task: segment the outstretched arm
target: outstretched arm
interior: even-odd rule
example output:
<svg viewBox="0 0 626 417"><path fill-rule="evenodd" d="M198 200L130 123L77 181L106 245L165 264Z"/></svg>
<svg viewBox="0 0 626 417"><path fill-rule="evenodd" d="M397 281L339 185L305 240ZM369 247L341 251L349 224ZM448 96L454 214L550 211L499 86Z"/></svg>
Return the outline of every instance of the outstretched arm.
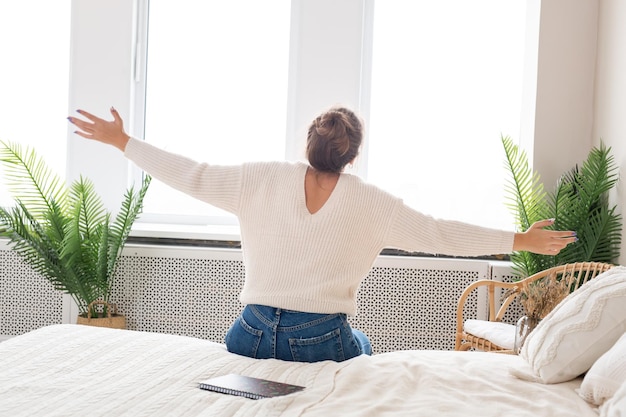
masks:
<svg viewBox="0 0 626 417"><path fill-rule="evenodd" d="M527 251L545 255L556 255L566 246L571 243L577 241L576 233L571 231L562 231L546 230L542 228L552 225L554 222L553 218L536 222L525 232L515 234L513 246L513 251Z"/></svg>
<svg viewBox="0 0 626 417"><path fill-rule="evenodd" d="M75 131L76 134L85 138L95 140L107 144L112 145L124 152L130 136L124 131L123 122L117 110L111 107L111 113L114 119L113 121L107 121L89 113L83 110L76 111L90 121L81 120L82 119L71 116L67 119L80 130Z"/></svg>
<svg viewBox="0 0 626 417"><path fill-rule="evenodd" d="M87 120L77 117L68 117L69 121L79 129L75 133L84 138L94 140L114 146L123 152L126 157L153 177L171 187L202 201L236 214L238 210L241 188L242 166L221 166L198 162L184 156L165 151L143 141L131 138L124 130L122 119L115 109L111 107L112 121L107 121L83 110L76 111Z"/></svg>
<svg viewBox="0 0 626 417"><path fill-rule="evenodd" d="M543 229L554 224L554 220L544 220L534 223L527 231L520 233L489 228L458 221L439 219L420 213L400 202L397 212L391 219L383 246L397 248L409 251L458 256L478 256L509 253L513 251L527 251L545 255L557 255L565 246L576 241L576 234L572 231L559 231Z"/></svg>

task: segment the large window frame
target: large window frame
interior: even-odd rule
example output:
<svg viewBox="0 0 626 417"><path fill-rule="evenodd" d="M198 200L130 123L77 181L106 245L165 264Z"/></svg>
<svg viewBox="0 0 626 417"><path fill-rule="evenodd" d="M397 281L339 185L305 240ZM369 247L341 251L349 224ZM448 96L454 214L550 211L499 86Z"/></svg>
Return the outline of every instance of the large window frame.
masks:
<svg viewBox="0 0 626 417"><path fill-rule="evenodd" d="M327 83L331 84L323 94L331 99L325 103L331 102L336 96L336 91L344 85L349 77L339 77L339 82L332 84L337 72L337 68L344 68L352 72L352 78L358 81L358 99L351 106L358 109L361 114L369 114L371 106L372 70L376 66L375 55L381 56L385 50L379 48L378 52L372 49L375 43L374 32L378 30L374 1L352 3L358 7L345 10L357 18L346 20L344 14L336 12L337 5L327 5L333 8L334 14L325 13L315 18L310 17L316 12L324 11L324 8L311 8L300 2L293 2L291 41L292 48L290 52L289 74L295 78L300 76L299 72L305 72L305 82L299 85L292 78L288 90L294 94L289 97L295 101L298 93L306 97L313 96L312 92L300 90L312 86L317 89L323 88ZM442 200L456 201L453 196L466 189L457 185L456 191L452 182L467 181L466 175L461 175L457 180L447 179L440 174L439 180L431 181L424 178L410 187L416 191L400 197L409 198L408 204L421 203L416 208L435 215L451 219L470 221L482 225L513 229L512 216L508 215L502 197L503 184L493 180L493 174L484 180L489 181L490 186L483 185L483 189L476 191L482 193L483 197L464 210L455 212L447 208L448 212L444 212L449 204L439 205L435 202ZM138 227L149 228L161 228L163 223L170 224L175 223L180 226L207 227L212 228L216 226L236 225L236 219L226 214L222 216L155 214L147 207ZM363 150L355 166L348 170L369 180L369 171L374 172L375 167L370 165L372 157L380 154L380 143L375 143L373 139L388 141L383 132L374 138L366 137ZM305 136L301 128L299 132L286 132L285 139L287 143L284 156L286 160L295 160L302 159ZM137 70L140 80L148 80L148 86L144 83L139 86L136 97L150 96L151 90L150 51L147 60L140 60L144 65ZM138 34L140 45L149 44L149 31L144 29L151 28L145 9L138 15L141 29ZM139 123L147 113L140 102L134 113ZM427 185L434 189L426 195L419 198L413 195ZM391 119L387 129L397 124L405 127L409 119L397 120ZM399 102L399 108L393 105L396 113L402 109L409 112L411 103ZM460 25L472 26L472 22L456 14ZM411 148L401 143L395 145L395 151L390 152L391 157L401 149ZM405 169L399 167L396 174L411 173L412 169L405 165ZM398 181L393 180L390 184L382 184L387 189L392 189ZM484 9L490 2L482 2L481 14L489 15ZM501 167L501 161L490 161L491 166ZM472 134L470 130L458 136L456 140ZM470 12L476 7L460 3ZM137 135L151 141L150 135L145 136L143 131ZM376 121L367 116L365 120L368 125ZM422 149L433 148L428 143L422 143ZM490 151L492 155L502 151L499 147ZM340 28L341 34L333 32L330 28ZM370 154L369 149L377 146L378 151ZM133 177L139 178L141 171L137 169ZM300 33L308 29L314 36ZM518 137L518 129L508 133ZM447 157L434 157L444 163ZM314 73L307 72L306 68L316 68ZM433 37L445 35L448 31L443 31ZM497 142L499 136L495 134L492 143ZM434 164L432 168L441 169L440 164ZM332 15L336 15L340 18L333 22ZM507 116L519 119L519 114ZM439 27L433 26L432 31L439 31ZM215 211L208 207L206 211L210 213ZM453 138L441 138L449 142ZM418 46L420 41L416 39L414 43ZM343 65L337 65L337 61L342 61ZM330 65L319 65L323 61ZM433 6L430 11L439 10ZM493 218L488 214L498 214ZM365 135L372 131L368 128ZM428 6L420 8L429 10ZM403 51L407 46L400 47ZM294 103L288 103L290 108ZM458 145L464 145L462 140ZM379 174L381 167L377 166ZM209 141L214 138L206 137ZM379 162L386 163L379 158ZM382 87L383 82L377 86ZM466 164L472 165L468 160ZM479 101L477 96L474 101Z"/></svg>
<svg viewBox="0 0 626 417"><path fill-rule="evenodd" d="M341 2L330 0L302 1L292 0L292 9L292 31L287 136L302 137L310 120L331 101L351 106L368 120L369 70L364 64L372 52L367 48L374 7L374 0L348 0ZM580 27L580 23L591 24L583 4L561 24L562 16L540 0L530 0L529 5L524 112L522 116L522 145L528 151L531 161L539 160L535 167L544 174L544 181L550 183L585 154L591 139L585 133L590 122L579 117L587 108L573 110L555 105L569 99L553 89L563 79L585 94L593 87L588 75L593 53L588 47L582 56L577 52L568 55L563 45L569 42L573 45L580 38L570 36L570 27ZM144 24L146 0L72 0L72 56L70 90L70 110L84 108L98 114L107 115L110 107L115 106L122 115L131 134L141 137L142 100L141 95L141 59L143 46L139 34ZM131 173L132 165L117 151L92 142L76 139L68 127L68 169L70 181L82 174L93 179L108 207L118 207L124 189L137 179ZM323 55L327 59L327 51L315 46L314 38L320 28L315 26L316 18L324 15L329 8L342 26L323 28L333 40L338 51L356 51L356 56L336 55L343 71L333 74L334 82L325 90L311 91L306 69ZM170 237L223 238L238 236L237 229L215 231L210 228L170 226L159 229L149 224L143 231L135 229L134 234ZM567 155L557 160L542 161L537 155L545 154L547 141L561 143L573 149L584 149L576 155ZM576 134L556 139L552 134L559 124L575 124ZM557 61L568 68L567 78L549 66ZM294 142L287 150L287 156L299 154L301 145ZM556 29L539 31L540 25L549 25ZM553 43L557 30L562 37Z"/></svg>

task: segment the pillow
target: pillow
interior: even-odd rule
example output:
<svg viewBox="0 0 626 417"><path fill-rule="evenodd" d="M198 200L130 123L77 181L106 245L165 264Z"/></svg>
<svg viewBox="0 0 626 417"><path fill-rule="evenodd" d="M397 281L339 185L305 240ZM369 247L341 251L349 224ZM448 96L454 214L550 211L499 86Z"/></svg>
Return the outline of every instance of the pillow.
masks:
<svg viewBox="0 0 626 417"><path fill-rule="evenodd" d="M626 383L622 383L622 384L612 398L609 399L601 406L599 411L600 417L626 417Z"/></svg>
<svg viewBox="0 0 626 417"><path fill-rule="evenodd" d="M482 320L468 319L464 324L464 330L472 335L486 339L505 349L514 349L515 330L516 326L500 322L493 322Z"/></svg>
<svg viewBox="0 0 626 417"><path fill-rule="evenodd" d="M599 358L591 367L585 376L579 390L579 394L587 401L595 405L600 405L605 401L612 397L622 384L626 384L626 333L624 333L613 347Z"/></svg>
<svg viewBox="0 0 626 417"><path fill-rule="evenodd" d="M527 361L538 380L547 383L556 383L568 381L587 371L596 360L613 346L626 330L626 267L616 266L592 279L570 294L550 312L528 336L519 354Z"/></svg>

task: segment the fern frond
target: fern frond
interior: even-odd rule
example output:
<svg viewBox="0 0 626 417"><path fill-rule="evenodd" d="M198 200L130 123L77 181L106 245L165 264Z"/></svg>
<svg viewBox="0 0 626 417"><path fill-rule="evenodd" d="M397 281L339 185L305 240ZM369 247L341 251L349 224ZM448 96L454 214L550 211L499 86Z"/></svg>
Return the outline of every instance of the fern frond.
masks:
<svg viewBox="0 0 626 417"><path fill-rule="evenodd" d="M593 148L579 170L578 165L563 175L558 184L555 200L559 200L562 208L557 211L555 227L562 230L573 230L577 232L579 241L566 247L557 257L559 262L564 263L586 261L614 262L619 254L619 249L621 241L621 217L615 212L615 207L609 209L608 192L616 185L618 178L617 169L609 149L602 144L599 148Z"/></svg>
<svg viewBox="0 0 626 417"><path fill-rule="evenodd" d="M71 211L75 217L74 221L81 239L89 239L94 233L96 227L99 227L107 216L107 212L101 199L95 192L93 183L82 176L72 184L70 190L69 206Z"/></svg>
<svg viewBox="0 0 626 417"><path fill-rule="evenodd" d="M602 142L599 148L593 148L581 168L581 178L586 179L578 184L581 188L581 192L584 192L588 197L590 201L596 200L606 193L615 186L618 180L618 169L615 164L614 157L610 154L611 148L607 148Z"/></svg>
<svg viewBox="0 0 626 417"><path fill-rule="evenodd" d="M4 208L0 209L0 218L6 229L2 235L9 238L12 245L12 249L36 272L49 279L56 288L64 290L65 286L55 278L62 277L64 272L59 260L59 243L51 239L44 228L30 213L23 204L18 201L17 205L9 211Z"/></svg>
<svg viewBox="0 0 626 417"><path fill-rule="evenodd" d="M581 234L584 238L579 241L584 252L585 256L584 260L591 260L610 263L615 263L620 253L621 237L621 216L615 212L615 208L609 209L606 204L597 208L589 217L588 221L581 226Z"/></svg>
<svg viewBox="0 0 626 417"><path fill-rule="evenodd" d="M547 215L545 201L546 193L542 184L538 173L532 171L529 165L526 153L513 143L509 137L502 137L501 139L504 147L506 159L505 164L507 169L510 174L510 178L505 186L509 196L507 205L515 216L519 231L525 231L535 222L539 220L545 219Z"/></svg>
<svg viewBox="0 0 626 417"><path fill-rule="evenodd" d="M99 198L95 194L92 184L82 178L73 183L70 194L71 218L66 229L66 237L63 243L63 249L61 254L63 261L71 270L76 292L80 293L85 305L105 295L106 287L102 282L107 280L107 274L100 275L97 267L100 248L100 238L103 221L107 221L108 216Z"/></svg>
<svg viewBox="0 0 626 417"><path fill-rule="evenodd" d="M109 260L110 258L109 269L114 274L115 263L131 231L132 225L143 209L143 202L151 181L150 175L145 175L142 181L142 185L138 191L135 191L134 187L129 188L126 193L119 212L111 226L110 241L109 247L110 249Z"/></svg>
<svg viewBox="0 0 626 417"><path fill-rule="evenodd" d="M506 160L505 165L511 177L505 187L509 197L506 204L515 216L518 231L526 231L531 225L537 221L552 217L550 207L546 202L547 195L538 173L532 171L525 152L515 145L509 137L501 137L505 152ZM553 262L551 258L523 251L511 254L510 258L513 263L513 270L521 277L529 276L545 268Z"/></svg>
<svg viewBox="0 0 626 417"><path fill-rule="evenodd" d="M97 258L94 264L95 268L94 275L102 293L102 299L108 303L108 298L111 288L113 275L114 271L109 266L111 262L115 262L116 260L111 261L110 257L115 255L110 253L110 222L108 214L105 220L98 232L97 246L93 249L97 249Z"/></svg>
<svg viewBox="0 0 626 417"><path fill-rule="evenodd" d="M11 193L15 198L19 198L34 218L38 219L55 204L64 211L67 191L62 180L55 174L35 152L32 148L27 147L23 148L20 144L0 141L0 160L4 167L6 182Z"/></svg>

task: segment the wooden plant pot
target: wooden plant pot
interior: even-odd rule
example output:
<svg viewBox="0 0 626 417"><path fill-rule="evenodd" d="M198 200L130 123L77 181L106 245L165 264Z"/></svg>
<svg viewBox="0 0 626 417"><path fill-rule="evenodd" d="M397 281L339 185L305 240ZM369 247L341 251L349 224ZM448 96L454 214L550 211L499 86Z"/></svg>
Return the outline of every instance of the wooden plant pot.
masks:
<svg viewBox="0 0 626 417"><path fill-rule="evenodd" d="M126 329L126 321L125 316L117 314L116 306L100 300L97 300L90 303L88 307L87 317L79 315L77 319L77 324L101 327L105 327L119 329ZM106 306L107 313L107 317L91 317L92 306L100 304Z"/></svg>

